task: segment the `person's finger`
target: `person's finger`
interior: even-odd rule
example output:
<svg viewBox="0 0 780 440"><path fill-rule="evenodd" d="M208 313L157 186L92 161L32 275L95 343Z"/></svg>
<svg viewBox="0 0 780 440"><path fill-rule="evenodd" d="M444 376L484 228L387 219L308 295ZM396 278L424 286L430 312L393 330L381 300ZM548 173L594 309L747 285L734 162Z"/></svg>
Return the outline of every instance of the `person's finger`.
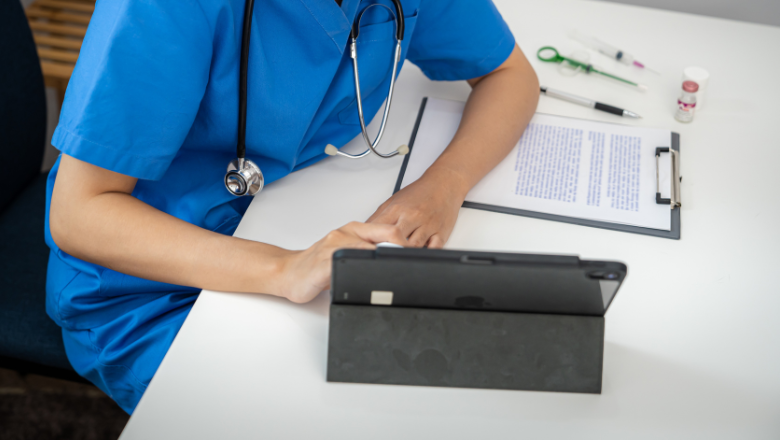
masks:
<svg viewBox="0 0 780 440"><path fill-rule="evenodd" d="M433 234L429 239L427 245L428 248L437 249L441 249L444 245L445 244L443 240L440 235L436 234Z"/></svg>
<svg viewBox="0 0 780 440"><path fill-rule="evenodd" d="M410 246L415 247L422 247L426 244L433 233L428 228L420 227L415 230L408 240Z"/></svg>
<svg viewBox="0 0 780 440"><path fill-rule="evenodd" d="M372 215L372 217L367 220L366 223L379 224L385 224L392 225L396 224L398 219L398 215L396 214L385 211L385 212L380 213Z"/></svg>
<svg viewBox="0 0 780 440"><path fill-rule="evenodd" d="M377 243L388 242L404 246L408 245L406 238L402 234L400 230L397 226L384 224L352 222L345 227L360 238L371 243Z"/></svg>
<svg viewBox="0 0 780 440"><path fill-rule="evenodd" d="M319 260L325 261L331 259L332 255L336 250L349 248L356 249L374 249L375 245L371 242L362 238L350 230L350 224L339 229L329 232L321 242L317 255Z"/></svg>
<svg viewBox="0 0 780 440"><path fill-rule="evenodd" d="M409 216L402 216L394 223L400 230L402 235L406 238L410 238L415 231L421 226L421 222Z"/></svg>

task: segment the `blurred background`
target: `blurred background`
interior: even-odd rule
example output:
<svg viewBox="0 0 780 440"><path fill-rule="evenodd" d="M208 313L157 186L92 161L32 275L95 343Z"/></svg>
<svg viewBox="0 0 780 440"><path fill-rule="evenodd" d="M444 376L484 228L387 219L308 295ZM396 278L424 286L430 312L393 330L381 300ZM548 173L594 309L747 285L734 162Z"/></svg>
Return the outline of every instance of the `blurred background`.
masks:
<svg viewBox="0 0 780 440"><path fill-rule="evenodd" d="M780 26L780 3L776 0L607 0L613 2L674 11L721 18L776 26Z"/></svg>
<svg viewBox="0 0 780 440"><path fill-rule="evenodd" d="M744 21L775 26L780 26L780 0L592 0L596 1L607 1L645 7L670 10L679 12L716 17L726 19ZM56 91L51 88L47 88L48 114L48 128L47 139L50 139L58 120L60 104ZM57 151L48 143L46 151L42 170L50 169L57 157ZM26 7L32 4L35 0L21 0L22 5Z"/></svg>

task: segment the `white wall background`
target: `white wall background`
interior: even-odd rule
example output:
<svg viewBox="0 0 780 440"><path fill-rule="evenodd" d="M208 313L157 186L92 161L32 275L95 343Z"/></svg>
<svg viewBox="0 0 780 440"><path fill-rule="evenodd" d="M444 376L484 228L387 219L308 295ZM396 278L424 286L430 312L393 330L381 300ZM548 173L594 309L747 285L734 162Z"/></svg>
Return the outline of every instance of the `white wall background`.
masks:
<svg viewBox="0 0 780 440"><path fill-rule="evenodd" d="M780 26L780 0L601 0L614 2L682 12L750 22L776 26Z"/></svg>
<svg viewBox="0 0 780 440"><path fill-rule="evenodd" d="M776 26L780 26L780 0L597 0L670 10L682 12L757 23ZM50 169L57 157L58 152L48 142L56 126L60 109L55 90L47 89L48 113L48 124L47 143L43 166L44 171ZM34 0L20 0L25 7L29 5Z"/></svg>

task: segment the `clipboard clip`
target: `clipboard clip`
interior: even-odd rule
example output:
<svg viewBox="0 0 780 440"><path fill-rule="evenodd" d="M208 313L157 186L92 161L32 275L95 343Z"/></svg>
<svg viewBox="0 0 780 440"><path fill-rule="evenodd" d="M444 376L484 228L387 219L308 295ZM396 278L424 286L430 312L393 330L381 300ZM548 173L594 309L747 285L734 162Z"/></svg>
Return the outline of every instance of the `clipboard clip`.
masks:
<svg viewBox="0 0 780 440"><path fill-rule="evenodd" d="M679 172L679 152L673 149L666 147L657 147L655 152L656 168L656 204L669 204L671 209L674 209L681 206L680 189L680 185L682 178ZM659 160L661 153L671 153L671 170L672 174L671 183L671 198L662 198L660 190L659 164Z"/></svg>

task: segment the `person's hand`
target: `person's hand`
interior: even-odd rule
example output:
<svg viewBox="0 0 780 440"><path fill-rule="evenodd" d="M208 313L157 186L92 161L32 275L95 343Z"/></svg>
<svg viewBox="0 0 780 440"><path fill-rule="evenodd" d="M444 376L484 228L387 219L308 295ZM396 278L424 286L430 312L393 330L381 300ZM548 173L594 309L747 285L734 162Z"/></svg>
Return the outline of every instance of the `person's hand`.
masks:
<svg viewBox="0 0 780 440"><path fill-rule="evenodd" d="M408 246L417 247L441 248L447 241L454 227L461 206L464 200L466 191L455 174L443 172L438 173L428 172L419 179L395 194L379 207L376 211L367 221L368 223L394 225L398 227L403 237L408 238Z"/></svg>
<svg viewBox="0 0 780 440"><path fill-rule="evenodd" d="M389 242L400 245L406 245L406 240L397 227L391 225L371 224L352 222L331 232L306 250L290 253L282 258L279 292L279 296L283 296L295 303L305 303L311 301L321 292L329 287L332 263L332 255L337 250L346 248L357 249L376 249L376 243Z"/></svg>

